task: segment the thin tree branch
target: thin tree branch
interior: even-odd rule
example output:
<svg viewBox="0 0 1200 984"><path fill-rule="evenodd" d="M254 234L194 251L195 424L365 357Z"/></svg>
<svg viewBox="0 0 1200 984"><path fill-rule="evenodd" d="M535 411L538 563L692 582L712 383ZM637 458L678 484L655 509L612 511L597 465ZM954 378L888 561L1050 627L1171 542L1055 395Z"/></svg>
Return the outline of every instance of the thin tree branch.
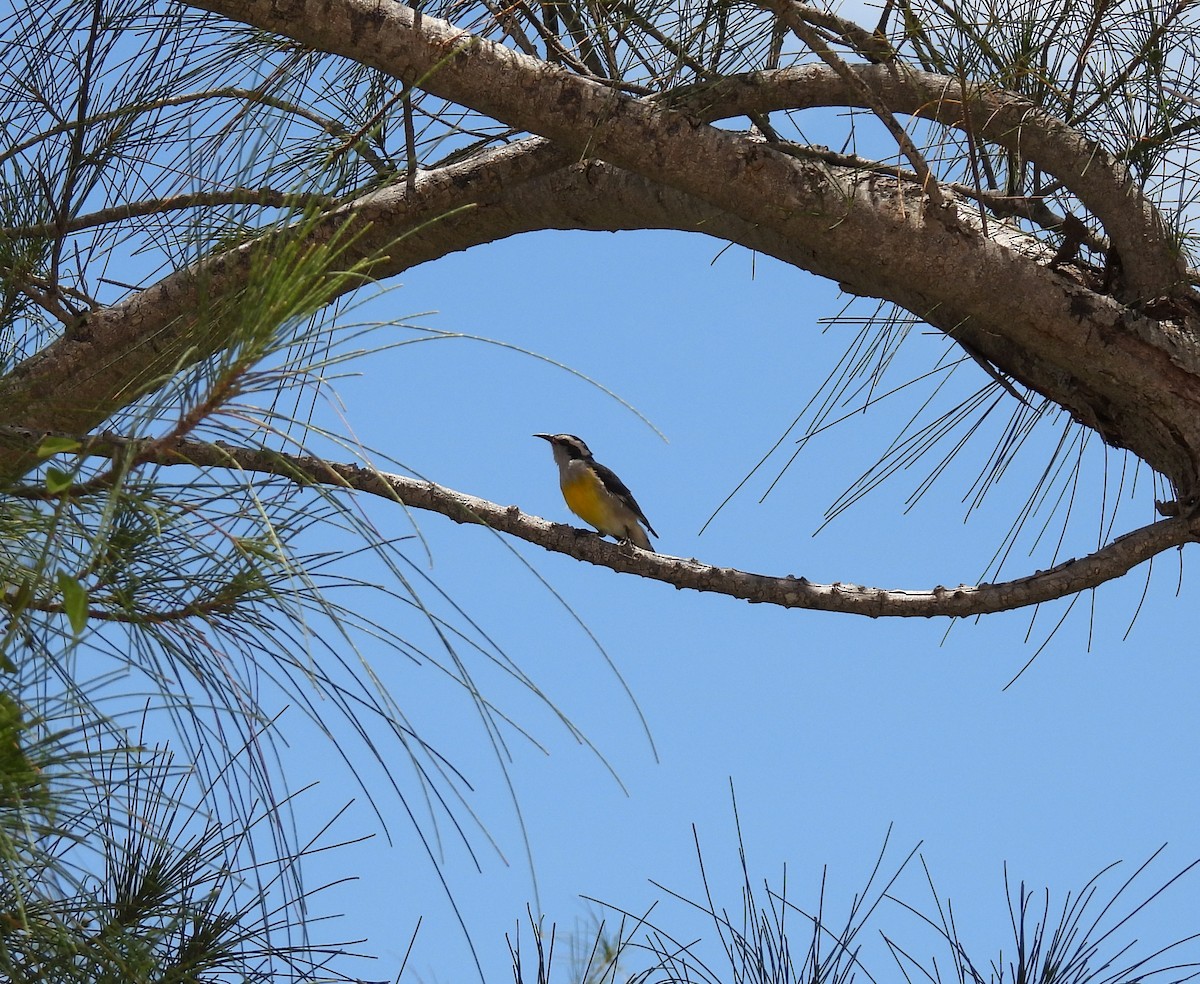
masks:
<svg viewBox="0 0 1200 984"><path fill-rule="evenodd" d="M936 178L931 171L923 155L886 105L870 88L860 75L827 45L806 21L809 14L808 8L791 0L763 0L765 6L783 20L794 34L844 81L877 117L888 131L918 176L919 186L934 207L944 207L945 201Z"/></svg>
<svg viewBox="0 0 1200 984"><path fill-rule="evenodd" d="M850 20L834 13L804 4L802 16L808 22L837 34L859 55L874 64L885 63L895 59L897 52L883 33L890 9L885 7L878 29L873 33Z"/></svg>
<svg viewBox="0 0 1200 984"><path fill-rule="evenodd" d="M135 103L112 110L97 112L87 117L84 124L89 127L104 123L152 113L153 111L202 101L226 99L243 101L264 105L307 120L327 133L344 141L352 136L351 131L339 122L322 116L309 108L264 92L237 87L222 87ZM0 152L0 164L55 136L72 131L77 126L73 120L51 126ZM381 159L367 143L357 143L356 147L363 158L380 174L391 170L391 165Z"/></svg>
<svg viewBox="0 0 1200 984"><path fill-rule="evenodd" d="M111 607L100 607L95 604L89 605L87 615L88 620L146 626L189 621L196 618L209 619L215 616L233 614L244 602L244 594L230 592L226 595L217 595L201 598L172 609L155 609L141 606L135 611L126 610L115 604ZM19 607L23 610L34 610L51 614L66 614L68 609L61 601L36 597L19 599ZM0 597L0 608L12 609L15 596L4 595ZM97 598L95 602L104 602L104 598Z"/></svg>
<svg viewBox="0 0 1200 984"><path fill-rule="evenodd" d="M412 508L440 513L458 523L483 525L547 549L618 572L638 575L683 588L726 595L753 603L879 617L966 617L1016 609L1060 599L1111 581L1165 550L1200 539L1200 516L1193 510L1182 516L1164 519L1121 536L1090 555L1008 582L918 590L886 589L844 583L816 584L796 575L776 576L756 574L636 549L566 525L554 523L522 512L517 506L499 504L422 480L389 474L359 465L330 462L316 457L183 439L170 442L135 441L106 434L81 439L80 454L107 457L130 454L155 464L226 468L281 477L300 485L352 490L381 497ZM34 448L44 435L17 428L2 427L7 439L24 439Z"/></svg>
<svg viewBox="0 0 1200 984"><path fill-rule="evenodd" d="M406 175L405 182L406 194L411 197L415 195L418 170L418 157L413 113L412 88L406 84L402 83L403 126L404 130L406 157Z"/></svg>
<svg viewBox="0 0 1200 984"><path fill-rule="evenodd" d="M68 234L137 217L192 208L215 207L226 205L254 205L277 208L329 207L333 201L330 196L322 195L289 193L273 189L236 188L225 191L210 191L180 194L159 199L153 199L116 205L90 213L76 216L62 223L53 222L11 227L0 227L0 236L13 237L40 237L60 232Z"/></svg>

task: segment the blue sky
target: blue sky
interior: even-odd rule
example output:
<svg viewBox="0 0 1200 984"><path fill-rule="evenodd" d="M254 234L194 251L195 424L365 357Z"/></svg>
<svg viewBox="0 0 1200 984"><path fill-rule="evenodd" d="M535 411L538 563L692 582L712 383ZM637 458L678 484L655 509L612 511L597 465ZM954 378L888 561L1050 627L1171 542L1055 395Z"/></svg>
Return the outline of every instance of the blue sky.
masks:
<svg viewBox="0 0 1200 984"><path fill-rule="evenodd" d="M1197 856L1197 663L1189 638L1197 592L1176 554L1159 558L1136 625L1123 640L1145 586L1145 568L1081 601L1035 664L1006 690L1066 608L993 616L976 623L882 620L771 609L616 575L434 516L416 515L433 562L413 543L408 553L597 745L628 791L537 702L477 658L471 665L481 687L546 749L511 736L509 774L531 844L542 914L570 934L602 911L582 895L639 913L665 894L650 883L702 900L692 825L721 905L740 912L738 855L730 792L733 783L752 877L777 882L786 865L790 899L815 908L823 865L829 865L826 909L839 924L893 824L886 870L918 844L976 959L985 963L1011 950L1002 870L1059 903L1112 861L1126 862L1106 885L1110 892L1164 841L1169 848L1121 913ZM827 505L872 462L926 393L912 389L814 440L761 505L758 499L780 467L769 463L698 537L707 517L782 434L841 356L850 328L819 323L842 307L835 288L770 259L693 235L545 233L491 245L416 269L350 317L383 321L373 345L416 336L405 324L496 339L576 369L621 395L667 436L667 443L613 398L556 365L477 340L443 339L367 355L338 387L347 421L363 442L437 482L560 521L570 521L541 431L574 431L630 485L659 534L662 552L758 571L908 588L977 580L1044 465L1058 430L1048 425L968 524L962 497L991 444L970 446L940 484L906 514L904 502L926 471L905 471L814 537ZM421 734L460 768L475 788L468 800L508 861L472 834L482 872L446 828L442 866L491 982L509 978L506 940L535 896L510 795L469 699L432 667L367 647L373 666ZM437 881L393 793L376 787L392 836L319 857L309 870L313 883L356 875L317 906L346 913L334 934L365 935L379 965L347 968L370 979L392 976L419 916L423 919L408 970L414 980L459 981L474 976L472 961ZM358 799L337 829L346 836L379 829L361 795L324 742L284 715L289 781L320 783L302 802L301 819L313 825L343 801ZM867 932L866 968L879 980L898 977L877 933L882 930L920 959L947 954L917 918L891 903ZM1175 887L1130 934L1150 950L1196 930L1200 879ZM1062 557L1084 553L1097 536L1103 454L1092 442ZM438 647L422 618L375 595L358 602L433 654ZM896 385L930 367L945 351L941 338L913 336L888 377ZM651 918L681 939L713 938L701 915L664 899ZM934 911L919 863L911 864L894 893L929 915ZM1118 531L1150 520L1151 485L1143 473L1118 522ZM657 744L657 763L623 686L566 606L593 632L636 697ZM373 501L364 508L389 536L411 533L411 520L396 507ZM1050 565L1057 525L1047 544L1013 553L1009 576ZM986 380L970 364L956 371L948 390L966 395ZM421 803L400 755L392 776Z"/></svg>

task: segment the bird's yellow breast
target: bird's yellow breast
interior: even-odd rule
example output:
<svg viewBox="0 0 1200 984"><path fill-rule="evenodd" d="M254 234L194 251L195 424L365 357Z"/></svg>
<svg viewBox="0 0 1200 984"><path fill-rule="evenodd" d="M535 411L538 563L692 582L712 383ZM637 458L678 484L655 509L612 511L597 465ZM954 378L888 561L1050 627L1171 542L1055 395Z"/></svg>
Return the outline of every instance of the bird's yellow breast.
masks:
<svg viewBox="0 0 1200 984"><path fill-rule="evenodd" d="M580 469L570 476L564 475L560 483L561 491L568 506L573 513L601 532L611 535L622 535L614 528L616 521L611 495L590 469Z"/></svg>

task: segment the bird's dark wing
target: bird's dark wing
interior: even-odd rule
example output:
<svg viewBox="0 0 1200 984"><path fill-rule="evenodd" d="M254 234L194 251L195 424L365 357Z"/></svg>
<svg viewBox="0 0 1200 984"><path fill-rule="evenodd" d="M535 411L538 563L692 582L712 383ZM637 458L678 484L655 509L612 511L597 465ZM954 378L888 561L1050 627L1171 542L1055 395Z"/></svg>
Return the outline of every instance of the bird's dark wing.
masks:
<svg viewBox="0 0 1200 984"><path fill-rule="evenodd" d="M593 459L592 464L597 474L606 487L625 500L630 506L638 518L652 535L656 537L659 536L646 518L636 500L628 488L610 468L597 462Z"/></svg>

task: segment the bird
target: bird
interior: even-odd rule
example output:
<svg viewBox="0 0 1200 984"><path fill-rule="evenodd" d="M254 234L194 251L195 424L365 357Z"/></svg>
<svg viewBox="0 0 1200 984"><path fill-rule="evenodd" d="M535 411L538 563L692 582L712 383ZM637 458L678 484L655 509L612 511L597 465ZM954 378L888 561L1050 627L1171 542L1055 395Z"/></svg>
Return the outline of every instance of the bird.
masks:
<svg viewBox="0 0 1200 984"><path fill-rule="evenodd" d="M560 487L569 509L603 535L608 535L618 540L631 542L641 549L654 552L647 533L658 536L628 488L612 470L595 460L587 444L580 438L571 434L539 434L532 435L549 442L559 471Z"/></svg>

